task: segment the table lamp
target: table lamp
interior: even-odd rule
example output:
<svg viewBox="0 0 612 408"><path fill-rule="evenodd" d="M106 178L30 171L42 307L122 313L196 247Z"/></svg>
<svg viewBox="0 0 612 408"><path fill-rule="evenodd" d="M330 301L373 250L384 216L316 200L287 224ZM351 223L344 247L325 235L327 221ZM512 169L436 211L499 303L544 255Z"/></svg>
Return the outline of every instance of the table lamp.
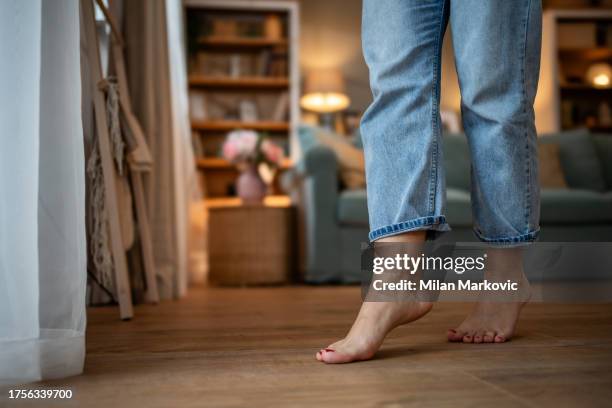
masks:
<svg viewBox="0 0 612 408"><path fill-rule="evenodd" d="M587 72L586 77L587 81L594 87L597 88L604 89L612 87L612 68L606 63L598 63L590 66Z"/></svg>
<svg viewBox="0 0 612 408"><path fill-rule="evenodd" d="M303 109L319 114L319 121L323 126L333 130L334 126L334 113L344 110L349 106L350 100L345 93L345 84L342 76L339 70L335 69L320 69L309 71L307 75L304 86L304 94L300 100L300 104Z"/></svg>

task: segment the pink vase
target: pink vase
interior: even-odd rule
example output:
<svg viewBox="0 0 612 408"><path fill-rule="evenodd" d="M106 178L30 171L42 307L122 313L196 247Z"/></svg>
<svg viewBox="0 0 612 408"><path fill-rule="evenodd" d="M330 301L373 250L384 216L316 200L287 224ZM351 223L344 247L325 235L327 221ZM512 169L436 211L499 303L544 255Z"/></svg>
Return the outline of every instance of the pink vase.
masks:
<svg viewBox="0 0 612 408"><path fill-rule="evenodd" d="M236 182L236 188L238 196L246 203L261 203L266 195L267 186L263 181L260 176L255 165L248 165L244 171L242 171Z"/></svg>

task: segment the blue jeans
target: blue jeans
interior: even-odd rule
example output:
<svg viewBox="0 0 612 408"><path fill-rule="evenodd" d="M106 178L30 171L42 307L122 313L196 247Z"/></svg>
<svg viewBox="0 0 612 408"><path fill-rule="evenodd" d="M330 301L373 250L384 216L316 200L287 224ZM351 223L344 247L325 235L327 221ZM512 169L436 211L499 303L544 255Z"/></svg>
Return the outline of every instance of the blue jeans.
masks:
<svg viewBox="0 0 612 408"><path fill-rule="evenodd" d="M517 243L535 240L539 231L539 191L536 135L533 105L538 81L541 37L541 3L537 0L363 0L362 41L364 56L369 69L373 101L362 118L361 129L365 155L368 205L371 240L416 230L446 231L450 229L445 217L445 181L441 143L439 110L441 49L446 26L450 19L457 72L460 86L462 118L472 157L472 206L475 233L482 242Z"/></svg>

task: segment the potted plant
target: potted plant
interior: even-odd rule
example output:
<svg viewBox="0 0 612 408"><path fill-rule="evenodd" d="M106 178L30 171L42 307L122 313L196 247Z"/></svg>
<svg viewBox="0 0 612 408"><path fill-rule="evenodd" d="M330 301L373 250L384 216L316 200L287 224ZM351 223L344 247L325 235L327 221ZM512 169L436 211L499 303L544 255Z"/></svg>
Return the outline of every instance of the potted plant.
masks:
<svg viewBox="0 0 612 408"><path fill-rule="evenodd" d="M283 151L281 147L271 141L264 135L251 130L234 130L228 134L222 148L224 158L237 166L241 173L236 182L236 190L239 197L245 202L258 203L262 201L266 194L267 187L259 173L259 166L262 164L266 165L273 169L279 167L283 158Z"/></svg>

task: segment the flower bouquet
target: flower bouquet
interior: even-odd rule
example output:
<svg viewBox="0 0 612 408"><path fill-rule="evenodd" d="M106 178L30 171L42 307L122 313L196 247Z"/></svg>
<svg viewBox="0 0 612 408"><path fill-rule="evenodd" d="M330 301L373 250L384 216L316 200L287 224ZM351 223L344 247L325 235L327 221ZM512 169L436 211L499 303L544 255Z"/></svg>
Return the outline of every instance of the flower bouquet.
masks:
<svg viewBox="0 0 612 408"><path fill-rule="evenodd" d="M236 130L229 133L223 145L222 152L225 159L237 166L241 173L236 182L237 195L247 202L261 202L266 194L266 185L260 175L258 170L260 165L265 165L273 169L279 167L283 159L283 152L282 148L271 141L264 135L251 130Z"/></svg>

